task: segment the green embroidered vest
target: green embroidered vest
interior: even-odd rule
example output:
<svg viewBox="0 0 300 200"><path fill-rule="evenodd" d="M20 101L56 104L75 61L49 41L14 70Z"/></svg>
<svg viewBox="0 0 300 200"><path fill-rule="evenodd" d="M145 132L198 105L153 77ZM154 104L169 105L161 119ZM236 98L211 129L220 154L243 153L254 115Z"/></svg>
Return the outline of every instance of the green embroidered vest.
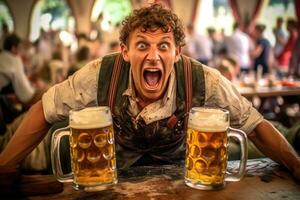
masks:
<svg viewBox="0 0 300 200"><path fill-rule="evenodd" d="M174 114L171 116L172 120L169 118L154 122L150 124L146 125L143 120L137 120L129 114L128 110L129 102L128 97L121 94L128 88L129 73L130 65L122 59L120 73L116 87L116 94L114 99L114 103L112 111L114 125L117 154L118 167L124 168L128 167L145 154L149 155L153 158L169 162L174 162L183 159L185 154L185 141L184 118L188 115L185 111L185 79L183 71L183 62L181 58L174 66L176 73L177 87L176 98L176 104L177 108ZM105 56L102 61L98 84L98 92L97 96L98 100L98 105L107 107L108 103L109 90L111 78L113 73L113 69L118 53ZM190 59L192 66L192 107L204 105L205 95L205 86L203 69L201 64L194 60Z"/></svg>

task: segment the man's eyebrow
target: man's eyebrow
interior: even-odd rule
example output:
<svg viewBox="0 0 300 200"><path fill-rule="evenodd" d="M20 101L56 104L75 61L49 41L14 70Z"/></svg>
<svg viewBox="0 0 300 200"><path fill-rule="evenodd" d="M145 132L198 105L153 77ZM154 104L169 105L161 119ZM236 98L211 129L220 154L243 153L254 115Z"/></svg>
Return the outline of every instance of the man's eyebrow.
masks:
<svg viewBox="0 0 300 200"><path fill-rule="evenodd" d="M170 39L172 38L169 36L163 36L165 37L161 38L161 40Z"/></svg>
<svg viewBox="0 0 300 200"><path fill-rule="evenodd" d="M143 39L146 39L146 37L142 35L137 34L139 35L136 36Z"/></svg>

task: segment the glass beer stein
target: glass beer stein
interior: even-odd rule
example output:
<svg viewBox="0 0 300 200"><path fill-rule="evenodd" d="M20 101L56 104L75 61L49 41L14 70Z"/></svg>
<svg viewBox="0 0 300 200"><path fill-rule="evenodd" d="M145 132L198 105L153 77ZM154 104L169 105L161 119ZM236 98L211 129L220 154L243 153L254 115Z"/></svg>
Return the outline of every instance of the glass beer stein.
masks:
<svg viewBox="0 0 300 200"><path fill-rule="evenodd" d="M186 154L185 165L185 184L193 188L205 190L210 190L224 188L226 181L239 181L243 176L245 172L247 157L247 139L246 134L242 131L230 128L229 125L229 111L223 109L199 107L193 107L189 114L187 134ZM227 171L228 147L228 137L234 137L238 139L241 145L241 155L238 172L235 174L231 174Z"/></svg>
<svg viewBox="0 0 300 200"><path fill-rule="evenodd" d="M114 136L111 113L109 107L91 107L80 110L71 110L69 116L69 127L56 130L52 135L51 154L51 158L53 173L59 182L73 182L73 186L76 190L81 189L88 191L93 191L105 189L106 186L116 184L117 182L116 161L115 150ZM60 141L62 137L68 135L70 143L71 164L72 172L68 174L63 174L61 165L60 154Z"/></svg>

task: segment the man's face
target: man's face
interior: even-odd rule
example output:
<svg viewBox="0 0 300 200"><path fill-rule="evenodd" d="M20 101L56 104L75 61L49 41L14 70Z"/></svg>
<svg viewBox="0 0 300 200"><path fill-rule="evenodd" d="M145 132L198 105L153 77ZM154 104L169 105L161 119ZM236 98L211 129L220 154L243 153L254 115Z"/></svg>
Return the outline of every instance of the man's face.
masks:
<svg viewBox="0 0 300 200"><path fill-rule="evenodd" d="M173 32L169 32L165 33L160 29L153 31L142 32L139 27L129 34L129 41L127 45L123 44L121 46L122 54L125 61L130 62L132 70L132 74L135 87L137 92L137 96L148 102L152 102L162 97L167 85L170 74L173 69L174 63L178 61L181 48L175 46L175 42Z"/></svg>

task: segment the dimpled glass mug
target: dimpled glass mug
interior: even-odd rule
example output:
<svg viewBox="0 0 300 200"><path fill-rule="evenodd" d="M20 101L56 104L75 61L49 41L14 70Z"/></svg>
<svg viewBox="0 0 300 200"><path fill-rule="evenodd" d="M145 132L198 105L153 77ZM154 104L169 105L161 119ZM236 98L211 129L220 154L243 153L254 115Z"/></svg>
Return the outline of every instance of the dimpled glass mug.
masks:
<svg viewBox="0 0 300 200"><path fill-rule="evenodd" d="M226 181L239 181L243 176L245 172L247 157L247 138L245 133L239 130L233 129L229 127L229 112L223 109L200 107L193 107L189 114L187 134L186 154L185 165L185 183L190 187L203 190L210 190L224 188ZM228 137L234 137L238 139L241 145L241 157L237 174L231 174L227 171L228 147Z"/></svg>
<svg viewBox="0 0 300 200"><path fill-rule="evenodd" d="M81 189L88 191L95 191L105 189L106 187L117 183L116 159L115 150L114 136L111 113L109 107L91 107L80 110L71 110L69 114L69 127L56 130L52 135L51 154L51 158L53 173L59 182L73 182L73 186L76 190ZM68 174L63 174L61 166L60 153L60 141L62 137L67 135L68 137L69 135L72 172Z"/></svg>

